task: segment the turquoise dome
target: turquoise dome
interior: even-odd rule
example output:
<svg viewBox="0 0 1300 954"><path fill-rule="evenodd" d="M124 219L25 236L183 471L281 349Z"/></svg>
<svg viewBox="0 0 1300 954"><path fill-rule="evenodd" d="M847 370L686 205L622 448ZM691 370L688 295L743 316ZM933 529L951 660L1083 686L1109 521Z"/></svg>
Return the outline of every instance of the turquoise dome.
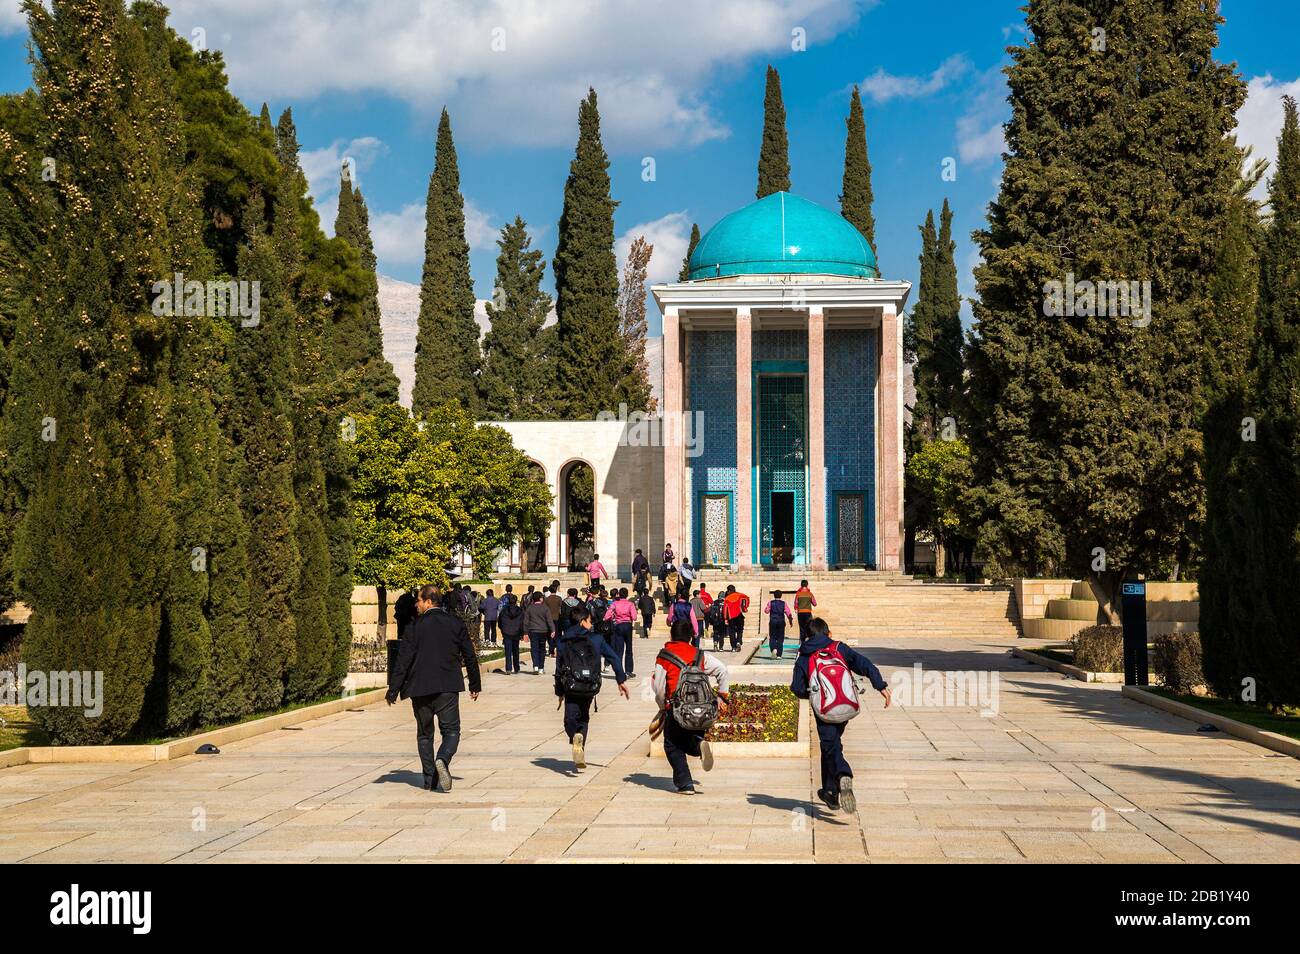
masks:
<svg viewBox="0 0 1300 954"><path fill-rule="evenodd" d="M701 239L689 260L689 276L691 280L740 275L783 274L827 274L861 278L879 278L879 272L873 251L863 236L843 217L813 202L787 192L776 192L723 217Z"/></svg>

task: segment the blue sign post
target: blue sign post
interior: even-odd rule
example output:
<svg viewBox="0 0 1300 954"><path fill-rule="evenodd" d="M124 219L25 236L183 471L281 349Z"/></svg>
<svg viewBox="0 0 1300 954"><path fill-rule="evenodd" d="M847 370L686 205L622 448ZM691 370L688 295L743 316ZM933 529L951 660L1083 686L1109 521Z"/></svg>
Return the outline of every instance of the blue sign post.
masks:
<svg viewBox="0 0 1300 954"><path fill-rule="evenodd" d="M1134 581L1121 583L1121 618L1123 630L1124 662L1125 685L1148 686L1147 626L1145 600L1145 581Z"/></svg>

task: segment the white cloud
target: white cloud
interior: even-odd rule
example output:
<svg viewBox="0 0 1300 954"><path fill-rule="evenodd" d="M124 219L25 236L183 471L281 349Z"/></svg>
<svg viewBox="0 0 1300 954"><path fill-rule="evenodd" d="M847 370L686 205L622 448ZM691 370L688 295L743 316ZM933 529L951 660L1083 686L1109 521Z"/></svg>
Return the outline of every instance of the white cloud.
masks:
<svg viewBox="0 0 1300 954"><path fill-rule="evenodd" d="M370 212L371 234L381 271L393 271L402 265L422 264L424 255L425 227L425 202L409 203L396 212Z"/></svg>
<svg viewBox="0 0 1300 954"><path fill-rule="evenodd" d="M970 72L971 64L963 54L956 54L947 58L927 76L901 76L888 73L882 66L861 82L862 91L877 103L884 103L896 98L913 99L931 95L959 80Z"/></svg>
<svg viewBox="0 0 1300 954"><path fill-rule="evenodd" d="M466 239L471 249L489 250L496 251L498 247L496 243L500 233L501 226L495 225L491 222L489 214L481 209L471 200L467 198L464 202L464 209L466 233Z"/></svg>
<svg viewBox="0 0 1300 954"><path fill-rule="evenodd" d="M981 72L977 86L970 95L966 109L956 122L956 134L959 156L963 162L979 163L999 158L1005 149L1005 136L1003 126L1009 116L1010 108L1007 102L1008 90L1005 76L1000 65Z"/></svg>
<svg viewBox="0 0 1300 954"><path fill-rule="evenodd" d="M250 100L301 101L331 94L384 93L404 101L423 116L433 117L445 102L451 105L458 135L516 145L571 145L578 102L591 85L601 97L604 136L613 149L700 142L729 135L699 91L708 90L717 71L761 54L789 54L791 30L801 26L815 42L829 42L838 31L855 23L869 5L855 0L717 0L702 8L696 0L609 0L595 5L587 0L484 0L471 4L453 0L395 3L390 0L317 0L309 5L287 0L172 0L170 22L183 36L201 25L211 47L223 49L234 92Z"/></svg>
<svg viewBox="0 0 1300 954"><path fill-rule="evenodd" d="M1277 138L1280 134L1283 120L1282 96L1287 95L1300 99L1300 78L1286 83L1267 75L1249 80L1246 102L1238 112L1236 135L1239 146L1253 146L1252 159L1261 158L1269 161L1269 170L1253 194L1256 199L1267 199L1267 181L1273 170L1277 154Z"/></svg>
<svg viewBox="0 0 1300 954"><path fill-rule="evenodd" d="M689 244L691 221L685 210L667 214L655 220L630 227L617 239L615 247L620 275L627 260L631 244L636 237L643 236L653 247L647 273L648 284L676 281Z"/></svg>
<svg viewBox="0 0 1300 954"><path fill-rule="evenodd" d="M362 184L362 173L372 168L376 160L387 153L389 147L376 137L365 136L349 140L337 139L327 146L317 149L300 151L300 163L324 231L331 236L337 212L338 196L342 165L345 160L349 161L354 184L359 188Z"/></svg>
<svg viewBox="0 0 1300 954"><path fill-rule="evenodd" d="M21 0L0 0L0 35L5 35L26 30L26 18L20 6Z"/></svg>

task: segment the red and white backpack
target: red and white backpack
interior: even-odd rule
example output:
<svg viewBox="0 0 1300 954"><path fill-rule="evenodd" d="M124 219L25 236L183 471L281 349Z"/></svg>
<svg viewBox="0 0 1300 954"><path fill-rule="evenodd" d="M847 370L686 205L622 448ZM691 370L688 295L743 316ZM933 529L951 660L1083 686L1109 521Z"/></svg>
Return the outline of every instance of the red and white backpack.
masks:
<svg viewBox="0 0 1300 954"><path fill-rule="evenodd" d="M859 714L861 708L857 688L853 676L839 649L839 644L833 642L829 647L815 652L808 659L808 672L809 699L815 716L820 721L834 724L845 723Z"/></svg>

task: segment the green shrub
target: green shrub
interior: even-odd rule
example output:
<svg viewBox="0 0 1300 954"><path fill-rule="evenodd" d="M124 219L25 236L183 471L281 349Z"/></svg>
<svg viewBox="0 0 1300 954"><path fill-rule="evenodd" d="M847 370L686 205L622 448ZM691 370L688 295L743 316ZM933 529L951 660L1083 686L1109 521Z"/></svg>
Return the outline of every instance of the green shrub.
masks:
<svg viewBox="0 0 1300 954"><path fill-rule="evenodd" d="M1074 664L1085 671L1098 672L1123 672L1124 666L1122 627L1110 625L1094 625L1081 630L1070 639L1074 655Z"/></svg>
<svg viewBox="0 0 1300 954"><path fill-rule="evenodd" d="M1152 663L1153 669L1165 687L1174 693L1185 694L1206 683L1202 665L1202 653L1199 633L1176 632L1157 636L1154 641Z"/></svg>

